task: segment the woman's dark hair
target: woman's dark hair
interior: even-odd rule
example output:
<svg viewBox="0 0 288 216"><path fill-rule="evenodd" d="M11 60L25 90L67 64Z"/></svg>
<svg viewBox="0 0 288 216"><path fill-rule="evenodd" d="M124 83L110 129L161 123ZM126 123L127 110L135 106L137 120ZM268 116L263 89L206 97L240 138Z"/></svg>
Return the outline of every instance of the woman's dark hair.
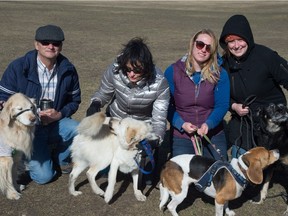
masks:
<svg viewBox="0 0 288 216"><path fill-rule="evenodd" d="M147 80L151 80L154 75L155 65L154 67L153 59L152 55L148 47L144 42L142 38L136 37L135 37L128 42L121 51L120 54L117 59L118 67L118 71L121 70L123 71L123 74L127 76L127 67L126 65L129 61L132 67L139 67L139 63L140 63L142 68L143 68L143 73L142 77L146 79Z"/></svg>

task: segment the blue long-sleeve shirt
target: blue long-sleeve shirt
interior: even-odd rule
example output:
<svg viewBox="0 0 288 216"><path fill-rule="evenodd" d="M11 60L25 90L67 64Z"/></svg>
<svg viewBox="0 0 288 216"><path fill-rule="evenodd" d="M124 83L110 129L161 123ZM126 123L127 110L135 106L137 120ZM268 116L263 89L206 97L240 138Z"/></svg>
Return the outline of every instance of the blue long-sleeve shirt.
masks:
<svg viewBox="0 0 288 216"><path fill-rule="evenodd" d="M221 68L220 77L215 87L214 92L214 107L212 111L205 122L208 126L209 130L215 128L223 119L228 110L230 101L230 84L228 75L225 69ZM177 128L181 132L183 131L182 126L185 122L176 110L174 106L170 103L168 114L168 121L171 123L173 127ZM164 75L168 81L172 100L174 96L174 88L175 90L173 79L174 70L171 64L166 70ZM191 78L197 85L197 81L201 82L200 77L200 73L194 73ZM218 63L222 63L222 58L218 58ZM200 90L201 92L201 87Z"/></svg>

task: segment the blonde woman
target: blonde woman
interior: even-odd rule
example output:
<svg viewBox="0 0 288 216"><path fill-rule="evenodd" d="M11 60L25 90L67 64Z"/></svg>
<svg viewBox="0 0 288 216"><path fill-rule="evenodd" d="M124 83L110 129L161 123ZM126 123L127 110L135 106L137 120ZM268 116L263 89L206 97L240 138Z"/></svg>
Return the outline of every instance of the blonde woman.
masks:
<svg viewBox="0 0 288 216"><path fill-rule="evenodd" d="M227 73L221 66L222 60L217 53L218 45L217 39L212 31L208 29L203 29L195 34L190 41L188 54L169 66L164 73L167 79L170 87L171 99L168 114L168 120L171 126L172 138L172 156L176 156L182 154L202 154L208 157L215 157L215 149L225 159L227 159L227 145L225 135L223 129L223 119L229 107L230 88L229 79ZM200 145L197 141L202 136L202 151L196 147L195 142ZM205 137L209 138L211 142L209 143Z"/></svg>

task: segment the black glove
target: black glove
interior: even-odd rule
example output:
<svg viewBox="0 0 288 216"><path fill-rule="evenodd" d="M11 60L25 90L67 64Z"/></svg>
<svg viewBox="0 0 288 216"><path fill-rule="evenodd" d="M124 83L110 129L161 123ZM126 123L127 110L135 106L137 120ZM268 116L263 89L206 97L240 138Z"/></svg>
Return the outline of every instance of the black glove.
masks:
<svg viewBox="0 0 288 216"><path fill-rule="evenodd" d="M158 139L154 139L156 140L148 140L148 142L151 146L152 149L154 149L160 146L160 140Z"/></svg>
<svg viewBox="0 0 288 216"><path fill-rule="evenodd" d="M100 112L101 110L101 103L98 101L93 101L90 105L86 112L86 116L90 116L97 112Z"/></svg>

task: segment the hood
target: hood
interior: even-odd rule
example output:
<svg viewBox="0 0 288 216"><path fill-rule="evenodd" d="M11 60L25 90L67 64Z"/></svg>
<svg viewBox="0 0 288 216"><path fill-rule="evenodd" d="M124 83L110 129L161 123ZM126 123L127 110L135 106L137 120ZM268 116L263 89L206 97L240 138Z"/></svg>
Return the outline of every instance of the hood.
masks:
<svg viewBox="0 0 288 216"><path fill-rule="evenodd" d="M248 45L249 49L248 47L249 52L254 46L254 40L251 28L250 29L250 25L247 19L244 15L234 15L228 19L225 24L222 30L222 32L219 40L220 46L224 49L226 49L225 37L231 34L239 36L245 40Z"/></svg>

